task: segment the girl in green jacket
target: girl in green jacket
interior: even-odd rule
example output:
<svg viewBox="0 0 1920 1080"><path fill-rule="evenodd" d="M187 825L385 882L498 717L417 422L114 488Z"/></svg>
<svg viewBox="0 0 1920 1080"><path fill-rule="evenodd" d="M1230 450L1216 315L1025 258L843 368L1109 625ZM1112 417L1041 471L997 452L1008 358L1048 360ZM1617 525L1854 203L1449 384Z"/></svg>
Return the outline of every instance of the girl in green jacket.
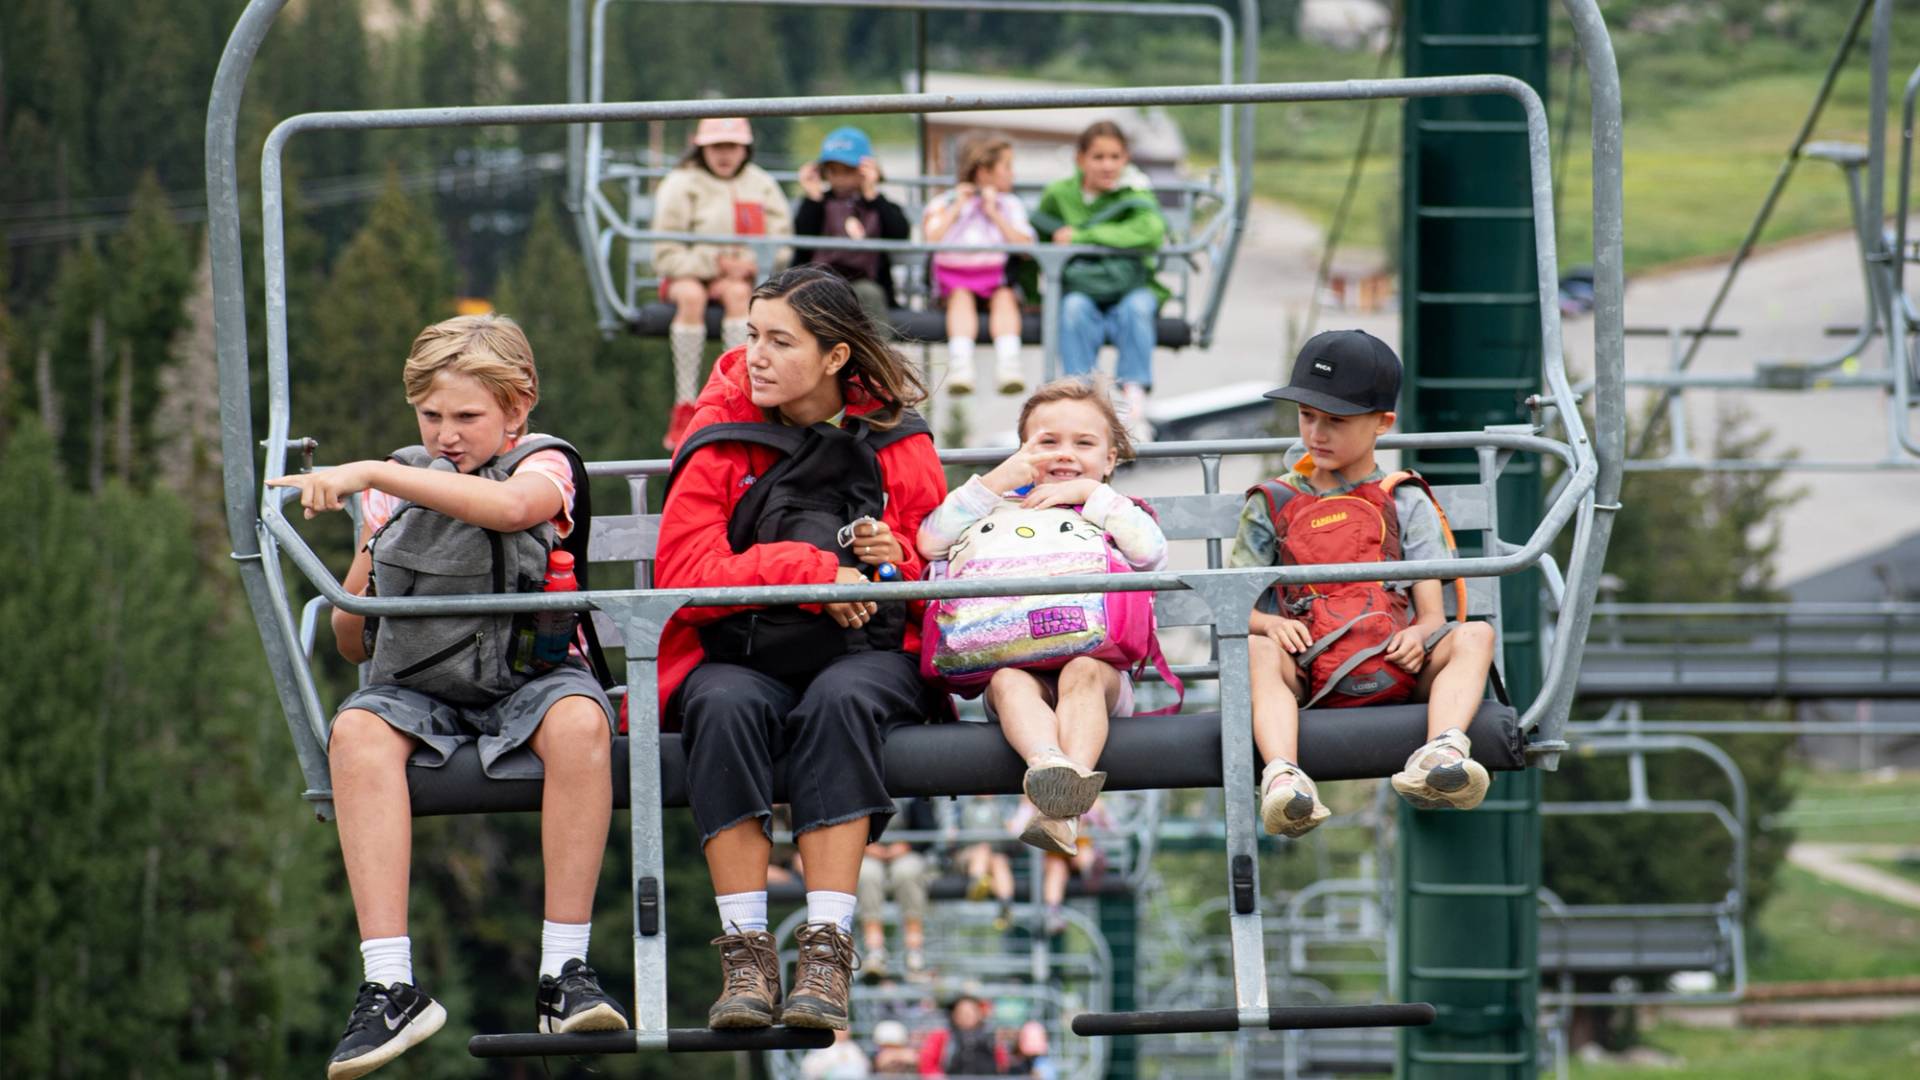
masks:
<svg viewBox="0 0 1920 1080"><path fill-rule="evenodd" d="M1116 374L1128 407L1128 427L1136 442L1147 439L1146 397L1152 386L1152 354L1157 338L1157 310L1167 294L1154 277L1157 250L1165 238L1166 222L1142 172L1130 166L1128 142L1118 125L1103 120L1084 130L1077 143L1075 174L1048 185L1031 220L1038 233L1054 242L1122 248L1112 254L1076 257L1067 264L1062 279L1060 356L1067 375L1091 378L1100 347L1111 341L1118 350Z"/></svg>

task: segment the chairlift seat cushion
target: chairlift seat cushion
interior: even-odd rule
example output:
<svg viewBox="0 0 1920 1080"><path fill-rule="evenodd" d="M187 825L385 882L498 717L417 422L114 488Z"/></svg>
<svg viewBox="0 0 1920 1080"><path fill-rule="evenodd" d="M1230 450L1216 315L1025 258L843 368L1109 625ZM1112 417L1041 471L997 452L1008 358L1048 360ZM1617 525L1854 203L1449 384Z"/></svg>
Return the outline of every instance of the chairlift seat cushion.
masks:
<svg viewBox="0 0 1920 1080"><path fill-rule="evenodd" d="M891 732L884 753L889 790L895 797L1020 793L1024 765L995 724L956 722L902 727ZM1219 713L1203 712L1171 716L1115 718L1099 767L1107 771L1110 791L1221 787ZM1302 717L1300 765L1317 781L1382 778L1400 770L1411 753L1425 742L1426 706L1414 705L1312 711ZM467 744L440 768L412 766L407 770L415 816L538 810L541 800L541 780L490 780L481 773L476 748ZM1484 700L1469 731L1474 759L1495 772L1525 768L1524 743L1511 706ZM660 735L663 804L669 807L687 806L685 758L678 733ZM628 806L628 739L617 737L613 747L614 806ZM786 778L776 771L775 801L785 802Z"/></svg>
<svg viewBox="0 0 1920 1080"><path fill-rule="evenodd" d="M889 313L889 321L899 341L917 343L939 343L947 340L944 311L936 310L919 311L895 307ZM675 310L673 306L661 302L642 306L630 324L631 331L639 336L666 337ZM1162 317L1157 320L1157 344L1163 348L1180 349L1192 345L1192 327L1183 319ZM1041 319L1037 312L1022 312L1022 342L1033 346L1041 343ZM710 304L706 314L709 338L718 338L720 334L721 308ZM990 343L990 329L983 318L979 332L980 343Z"/></svg>

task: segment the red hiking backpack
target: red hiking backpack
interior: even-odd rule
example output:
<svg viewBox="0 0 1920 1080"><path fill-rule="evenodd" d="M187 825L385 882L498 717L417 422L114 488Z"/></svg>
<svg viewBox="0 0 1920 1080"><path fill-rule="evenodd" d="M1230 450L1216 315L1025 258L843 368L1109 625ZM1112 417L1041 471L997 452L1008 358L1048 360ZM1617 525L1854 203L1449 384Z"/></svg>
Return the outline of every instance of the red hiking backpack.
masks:
<svg viewBox="0 0 1920 1080"><path fill-rule="evenodd" d="M1295 658L1307 679L1309 708L1323 702L1331 707L1397 704L1410 698L1418 677L1383 658L1389 638L1412 623L1409 593L1380 581L1350 582L1276 586L1281 612L1306 624L1313 644ZM1417 483L1433 503L1449 548L1454 547L1451 532L1428 483L1415 472L1401 471L1337 494L1324 495L1296 488L1280 480L1265 481L1247 492L1265 497L1274 530L1281 565L1398 561L1402 556L1400 525L1393 491L1404 482ZM1464 583L1455 579L1461 619L1466 616Z"/></svg>

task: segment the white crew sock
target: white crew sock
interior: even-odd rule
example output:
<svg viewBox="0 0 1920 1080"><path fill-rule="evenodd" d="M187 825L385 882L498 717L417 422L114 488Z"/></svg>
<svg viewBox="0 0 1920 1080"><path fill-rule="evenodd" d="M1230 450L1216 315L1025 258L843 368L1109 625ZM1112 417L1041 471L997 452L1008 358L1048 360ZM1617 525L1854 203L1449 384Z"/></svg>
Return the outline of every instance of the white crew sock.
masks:
<svg viewBox="0 0 1920 1080"><path fill-rule="evenodd" d="M402 936L362 940L360 947L363 957L364 981L387 987L397 982L412 985L414 981L412 965L410 936Z"/></svg>
<svg viewBox="0 0 1920 1080"><path fill-rule="evenodd" d="M699 380L704 360L706 333L704 325L671 323L669 327L669 340L675 375L675 403L690 403L696 399L700 389Z"/></svg>
<svg viewBox="0 0 1920 1080"><path fill-rule="evenodd" d="M729 934L756 931L766 931L768 927L768 896L765 890L718 895L716 901L723 933Z"/></svg>
<svg viewBox="0 0 1920 1080"><path fill-rule="evenodd" d="M1017 368L1019 364L1022 340L1019 334L1007 334L998 336L993 339L993 345L998 362L1002 368Z"/></svg>
<svg viewBox="0 0 1920 1080"><path fill-rule="evenodd" d="M807 908L807 922L812 923L833 923L843 932L851 934L856 910L857 900L856 895L833 891L820 890L806 892Z"/></svg>
<svg viewBox="0 0 1920 1080"><path fill-rule="evenodd" d="M748 320L741 318L739 319L723 319L721 326L721 337L723 348L729 350L746 343L748 330Z"/></svg>
<svg viewBox="0 0 1920 1080"><path fill-rule="evenodd" d="M976 340L969 338L954 337L949 339L948 346L951 365L958 367L966 367L970 370L974 355Z"/></svg>
<svg viewBox="0 0 1920 1080"><path fill-rule="evenodd" d="M570 924L542 920L540 976L558 978L566 962L571 959L586 960L592 923Z"/></svg>

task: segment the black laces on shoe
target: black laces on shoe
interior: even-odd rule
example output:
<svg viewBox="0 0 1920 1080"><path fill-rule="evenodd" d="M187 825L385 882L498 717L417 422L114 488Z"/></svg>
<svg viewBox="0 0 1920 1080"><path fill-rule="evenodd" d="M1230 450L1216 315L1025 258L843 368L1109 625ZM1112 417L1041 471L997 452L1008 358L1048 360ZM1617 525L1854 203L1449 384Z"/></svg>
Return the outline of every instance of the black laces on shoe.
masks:
<svg viewBox="0 0 1920 1080"><path fill-rule="evenodd" d="M377 1018L383 1016L392 997L388 988L372 982L364 982L360 986L343 1038L364 1029Z"/></svg>
<svg viewBox="0 0 1920 1080"><path fill-rule="evenodd" d="M558 981L558 985L562 991L570 995L579 994L589 994L605 998L606 994L598 981L597 972L584 962L564 972Z"/></svg>

